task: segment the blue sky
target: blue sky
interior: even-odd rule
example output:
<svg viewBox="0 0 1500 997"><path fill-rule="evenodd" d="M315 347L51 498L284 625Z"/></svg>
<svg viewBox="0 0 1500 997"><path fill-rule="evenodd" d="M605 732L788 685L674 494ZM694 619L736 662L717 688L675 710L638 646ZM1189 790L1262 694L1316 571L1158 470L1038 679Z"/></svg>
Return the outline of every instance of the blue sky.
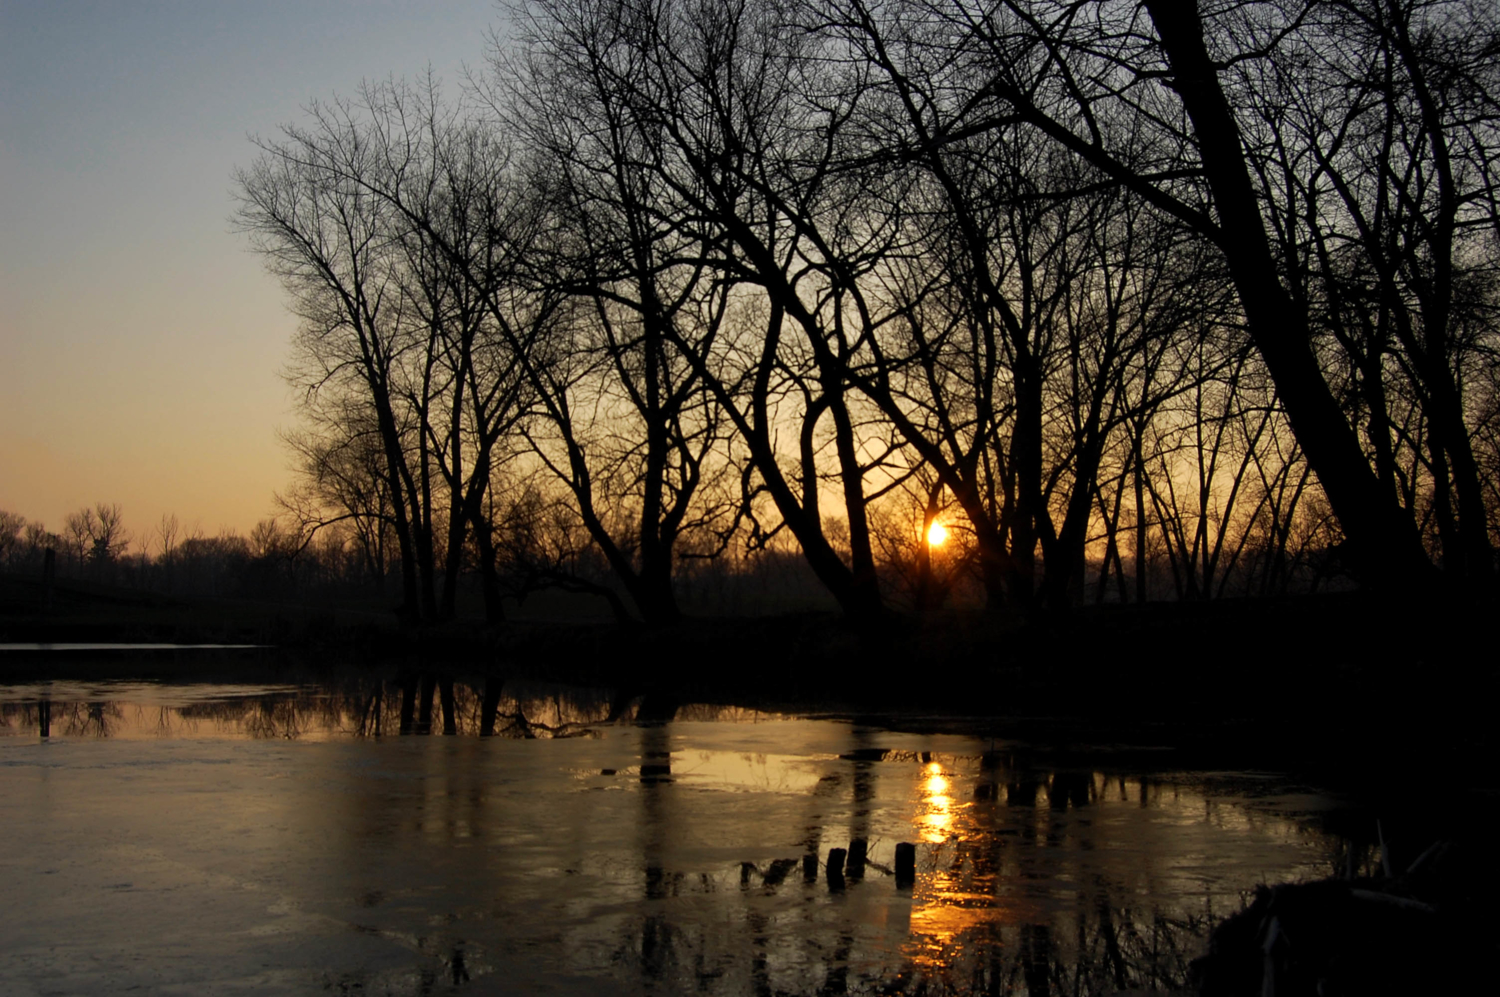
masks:
<svg viewBox="0 0 1500 997"><path fill-rule="evenodd" d="M455 92L464 68L483 69L490 29L503 30L504 14L492 0L114 0L0 0L0 505L58 529L66 512L99 501L120 502L130 528L143 532L168 512L213 534L223 526L243 531L271 511L272 494L291 480L275 430L295 424L293 401L279 374L293 329L278 286L231 228L231 173L255 158L247 137L299 119L308 101L354 91L363 79L421 75L430 65Z"/></svg>

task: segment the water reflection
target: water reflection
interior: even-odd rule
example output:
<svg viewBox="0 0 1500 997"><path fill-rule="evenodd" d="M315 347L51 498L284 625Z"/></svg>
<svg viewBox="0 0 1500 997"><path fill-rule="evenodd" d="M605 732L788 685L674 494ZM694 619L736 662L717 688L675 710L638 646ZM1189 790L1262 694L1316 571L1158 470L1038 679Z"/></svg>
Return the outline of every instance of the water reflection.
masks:
<svg viewBox="0 0 1500 997"><path fill-rule="evenodd" d="M933 762L926 765L927 775L922 786L924 811L921 819L923 839L929 842L938 843L947 840L952 820L950 809L954 799L946 794L950 786L949 780L943 773L940 763Z"/></svg>
<svg viewBox="0 0 1500 997"><path fill-rule="evenodd" d="M1353 851L1299 815L1244 790L1251 782L1054 763L1024 745L896 732L858 725L484 679L471 683L415 673L316 687L12 687L0 695L4 818L36 869L71 869L79 855L129 855L132 886L92 925L99 883L120 878L105 868L18 887L0 924L0 949L12 966L33 966L48 939L27 948L19 910L71 926L61 936L161 971L172 953L122 927L146 910L180 946L199 928L170 912L206 910L195 965L214 962L283 992L477 993L494 991L752 994L1068 994L1180 988L1213 923L1236 910L1255 883L1324 875ZM897 882L897 847L914 844L915 879ZM33 748L45 710L50 714L50 746ZM263 950L256 938L299 939L299 944Z"/></svg>
<svg viewBox="0 0 1500 997"><path fill-rule="evenodd" d="M437 674L412 672L389 681L351 680L339 685L299 686L175 686L138 683L40 683L0 687L0 736L37 736L46 722L52 737L170 738L195 737L325 740L330 738L444 734L529 738L596 737L595 724L634 720L639 702L613 703L606 692L529 684L504 684L494 678L471 686ZM754 719L754 711L730 709L722 719Z"/></svg>

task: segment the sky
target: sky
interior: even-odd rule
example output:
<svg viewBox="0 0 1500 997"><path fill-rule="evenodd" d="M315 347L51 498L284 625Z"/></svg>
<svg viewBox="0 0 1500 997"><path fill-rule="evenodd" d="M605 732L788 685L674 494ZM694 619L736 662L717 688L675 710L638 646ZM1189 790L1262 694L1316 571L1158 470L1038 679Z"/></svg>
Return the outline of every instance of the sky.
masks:
<svg viewBox="0 0 1500 997"><path fill-rule="evenodd" d="M119 503L128 528L144 535L167 513L211 535L227 528L243 532L273 512L273 495L294 480L277 431L297 426L295 397L280 376L295 326L280 287L233 228L232 173L255 159L249 135L273 136L279 126L300 120L309 101L354 92L363 80L421 76L429 66L455 91L465 68L482 69L491 28L503 33L504 13L488 0L0 0L0 507L60 531L66 513L100 502Z"/></svg>

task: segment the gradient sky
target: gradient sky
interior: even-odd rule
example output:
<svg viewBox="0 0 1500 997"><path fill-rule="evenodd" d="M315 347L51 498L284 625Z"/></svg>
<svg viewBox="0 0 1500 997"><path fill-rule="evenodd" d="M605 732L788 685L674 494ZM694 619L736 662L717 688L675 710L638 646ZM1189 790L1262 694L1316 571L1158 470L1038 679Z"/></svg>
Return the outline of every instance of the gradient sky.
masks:
<svg viewBox="0 0 1500 997"><path fill-rule="evenodd" d="M363 79L420 75L430 65L456 93L463 68L483 66L487 30L502 27L504 14L489 0L0 0L0 506L59 530L66 512L101 501L121 503L130 530L146 532L167 512L211 534L228 527L243 532L272 511L272 495L292 480L276 431L296 423L294 399L279 375L294 327L279 286L232 228L231 173L255 158L248 134L273 135L278 125L299 120L309 100L354 91Z"/></svg>

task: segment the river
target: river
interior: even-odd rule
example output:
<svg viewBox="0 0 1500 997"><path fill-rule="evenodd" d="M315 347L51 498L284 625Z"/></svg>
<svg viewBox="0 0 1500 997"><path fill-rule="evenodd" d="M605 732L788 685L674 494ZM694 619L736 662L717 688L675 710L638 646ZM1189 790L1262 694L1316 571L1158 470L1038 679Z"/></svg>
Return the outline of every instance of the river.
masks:
<svg viewBox="0 0 1500 997"><path fill-rule="evenodd" d="M151 993L423 994L1164 994L1182 989L1214 923L1240 909L1255 885L1321 877L1372 854L1326 829L1338 800L1272 773L1175 771L1170 754L1083 743L1063 752L993 736L980 721L953 723L765 713L730 707L620 700L606 691L514 684L490 689L488 737L484 687L437 690L425 711L394 683L352 677L337 683L179 683L55 680L0 686L0 890L0 990L9 995ZM896 875L899 844L914 845L914 876Z"/></svg>

